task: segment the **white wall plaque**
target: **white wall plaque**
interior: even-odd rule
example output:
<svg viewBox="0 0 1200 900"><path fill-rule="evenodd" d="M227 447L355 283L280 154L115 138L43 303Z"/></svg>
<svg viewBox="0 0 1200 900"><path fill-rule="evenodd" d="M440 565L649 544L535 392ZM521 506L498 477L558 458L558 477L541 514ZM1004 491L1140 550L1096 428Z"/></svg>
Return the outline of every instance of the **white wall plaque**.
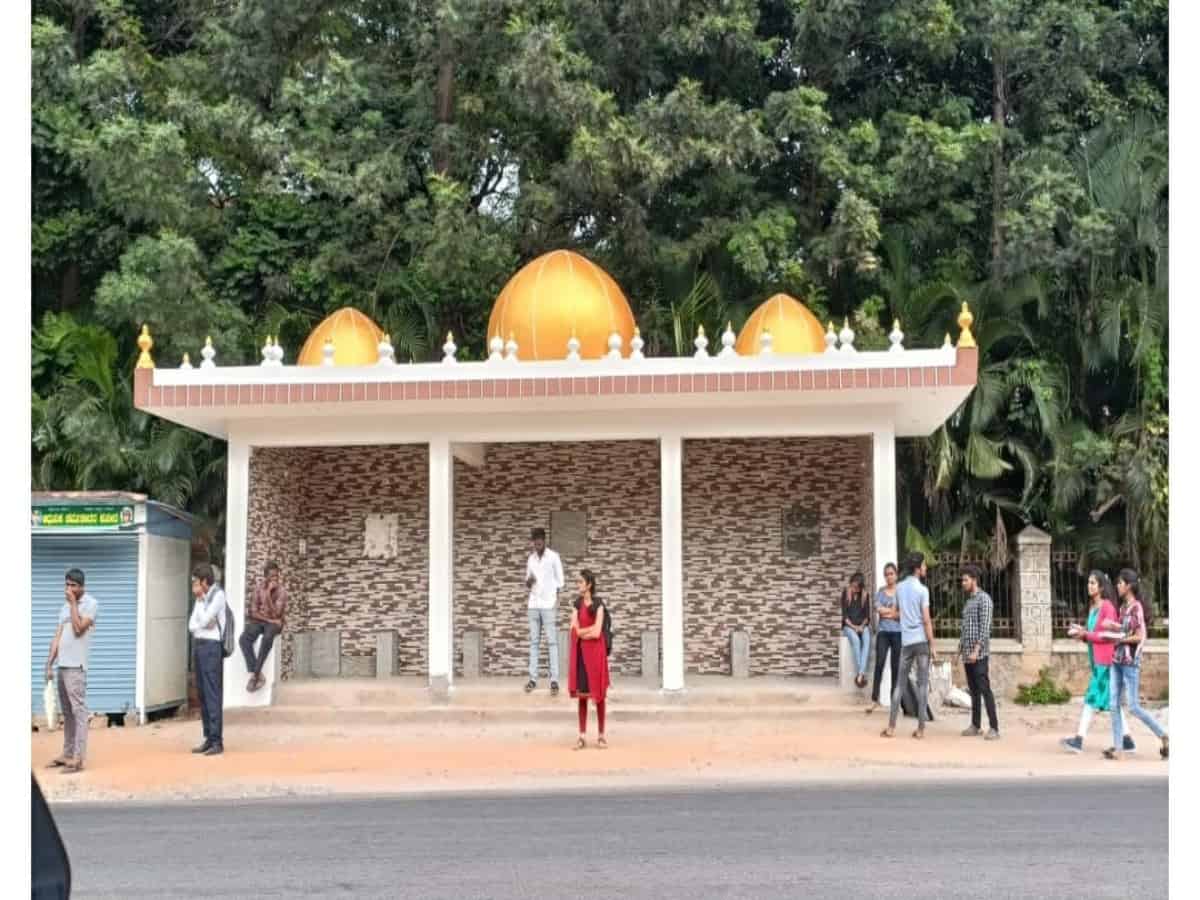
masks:
<svg viewBox="0 0 1200 900"><path fill-rule="evenodd" d="M366 514L364 525L364 542L363 557L379 559L392 559L398 556L400 516L396 514Z"/></svg>

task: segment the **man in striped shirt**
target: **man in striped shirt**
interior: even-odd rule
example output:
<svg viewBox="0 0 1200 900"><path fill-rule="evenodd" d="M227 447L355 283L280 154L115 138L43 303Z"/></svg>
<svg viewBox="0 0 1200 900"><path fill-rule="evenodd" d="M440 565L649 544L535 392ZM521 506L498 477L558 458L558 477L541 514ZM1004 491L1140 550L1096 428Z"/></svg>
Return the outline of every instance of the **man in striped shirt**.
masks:
<svg viewBox="0 0 1200 900"><path fill-rule="evenodd" d="M968 598L962 614L960 650L972 703L971 726L962 732L963 736L972 737L981 735L981 700L986 706L990 726L984 740L996 740L1000 737L996 707L988 672L988 661L993 611L993 602L990 596L979 587L983 573L978 566L969 563L961 569L961 585Z"/></svg>

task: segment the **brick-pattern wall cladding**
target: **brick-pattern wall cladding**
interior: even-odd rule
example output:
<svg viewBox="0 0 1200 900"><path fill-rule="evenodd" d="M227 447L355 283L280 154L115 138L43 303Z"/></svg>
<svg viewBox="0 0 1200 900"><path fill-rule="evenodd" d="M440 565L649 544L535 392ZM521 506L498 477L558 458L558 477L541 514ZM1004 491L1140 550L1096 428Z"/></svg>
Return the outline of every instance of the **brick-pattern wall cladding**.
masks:
<svg viewBox="0 0 1200 900"><path fill-rule="evenodd" d="M398 667L401 674L424 674L427 670L428 530L428 449L423 445L306 449L304 476L307 486L303 516L308 544L304 565L307 583L307 630L340 629L342 657L374 658L378 631L385 628L398 632ZM365 516L374 513L399 514L398 555L393 559L367 559L363 554Z"/></svg>
<svg viewBox="0 0 1200 900"><path fill-rule="evenodd" d="M373 671L377 632L387 627L398 632L399 671L404 674L424 674L427 670L428 528L428 451L424 445L405 446L256 449L251 458L248 555L249 585L268 558L277 558L285 566L287 583L293 597L288 632L340 630L342 658L349 657L361 671ZM365 515L372 513L399 513L398 556L394 559L367 559L363 554ZM288 637L282 662L285 678L291 674L291 641ZM298 556L298 541L303 536L307 544L305 557Z"/></svg>
<svg viewBox="0 0 1200 900"><path fill-rule="evenodd" d="M872 514L861 481L870 476L870 439L852 438L690 440L685 443L683 482L685 659L688 672L725 675L731 671L730 636L733 630L749 631L751 675L837 675L840 591L851 572L871 566L870 536L863 531ZM790 558L783 553L782 514L797 500L817 501L821 509L821 552L810 559Z"/></svg>
<svg viewBox="0 0 1200 900"><path fill-rule="evenodd" d="M298 565L298 541L303 520L298 514L303 496L300 489L302 472L300 456L304 451L293 448L254 448L251 454L249 481L247 566L245 583L247 609L256 586L261 581L266 563L273 560L280 565L289 591L289 611L284 639L275 643L282 655L281 672L290 673L292 669L292 642L290 638L297 628L305 630L305 567Z"/></svg>
<svg viewBox="0 0 1200 900"><path fill-rule="evenodd" d="M483 630L483 675L522 675L528 668L528 593L523 584L531 528L545 527L552 546L551 513L558 510L586 513L587 551L582 557L562 555L567 587L560 595L559 628L568 626L576 576L583 567L595 571L600 595L612 607L615 627L611 664L615 674L640 674L640 633L646 629L661 630L660 456L657 441L487 445L486 466L477 469L458 461L455 465L455 591L454 618L456 671L461 672L462 633L469 628ZM545 678L546 650L542 643L540 671ZM567 673L559 673L565 687Z"/></svg>
<svg viewBox="0 0 1200 900"><path fill-rule="evenodd" d="M1069 705L1077 711L1090 677L1087 653L1055 651L1049 654L1048 663L1054 683L1067 687L1073 695ZM989 676L996 695L1009 700L1015 698L1019 684L1035 682L1037 676L1023 673L1023 656L1019 653L1001 653L993 652L989 659ZM1168 654L1163 652L1144 652L1141 665L1140 693L1143 701L1156 701L1169 683ZM965 688L966 682L960 658L953 660L953 676L955 685Z"/></svg>

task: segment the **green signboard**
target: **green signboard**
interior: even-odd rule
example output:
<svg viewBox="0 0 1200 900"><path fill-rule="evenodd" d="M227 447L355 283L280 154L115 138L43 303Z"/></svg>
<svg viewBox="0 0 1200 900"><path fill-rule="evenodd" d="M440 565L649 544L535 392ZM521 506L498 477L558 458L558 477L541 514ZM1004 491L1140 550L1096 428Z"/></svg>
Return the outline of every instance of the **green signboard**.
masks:
<svg viewBox="0 0 1200 900"><path fill-rule="evenodd" d="M36 529L104 528L117 528L134 525L134 510L132 506L41 506L32 509L31 520L32 527Z"/></svg>

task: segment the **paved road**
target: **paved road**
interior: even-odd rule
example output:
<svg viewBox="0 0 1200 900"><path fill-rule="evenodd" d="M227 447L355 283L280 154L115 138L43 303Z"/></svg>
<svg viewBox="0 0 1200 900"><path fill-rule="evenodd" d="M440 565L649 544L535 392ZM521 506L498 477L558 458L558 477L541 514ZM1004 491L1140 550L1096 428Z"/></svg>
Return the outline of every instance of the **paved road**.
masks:
<svg viewBox="0 0 1200 900"><path fill-rule="evenodd" d="M1168 784L1160 780L1099 784L1075 781L897 787L822 786L645 793L456 796L173 806L59 806L54 810L72 858L77 897L233 897L528 898L570 900L577 897L676 898L935 898L1167 897ZM1099 878L1092 863L1100 847L1108 859L1127 861ZM1086 890L1075 879L1089 872Z"/></svg>

